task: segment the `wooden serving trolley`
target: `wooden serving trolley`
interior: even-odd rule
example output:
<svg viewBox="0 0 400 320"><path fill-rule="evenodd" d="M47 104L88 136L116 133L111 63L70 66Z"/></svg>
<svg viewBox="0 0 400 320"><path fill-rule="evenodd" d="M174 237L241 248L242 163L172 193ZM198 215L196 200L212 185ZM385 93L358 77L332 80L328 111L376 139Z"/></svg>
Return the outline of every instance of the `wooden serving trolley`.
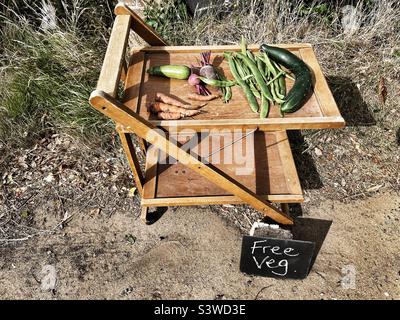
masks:
<svg viewBox="0 0 400 320"><path fill-rule="evenodd" d="M223 59L223 51L240 51L239 46L169 46L136 14L126 4L117 4L115 11L116 17L97 87L90 97L90 103L97 110L114 120L141 198L143 220L148 223L148 207L246 203L280 224L293 224L293 219L288 215L287 204L303 202L303 195L286 132L291 129L306 129L339 128L345 125L310 44L299 44L277 45L292 51L307 63L314 75L314 90L310 98L301 109L282 118L276 105L271 108L268 118L262 119L251 111L241 89L235 85L232 100L226 105L219 99L211 101L203 108L204 112L191 118L173 121L156 119L145 107L154 100L156 92L161 92L184 100L190 89L185 81L149 76L145 71L151 66L170 64L190 65L197 61L200 52L211 50L214 65L222 69L228 79L232 79L227 61ZM241 148L233 148L245 151L246 168L234 161L213 161L213 155L241 143ZM127 53L128 38L131 30L143 38L150 46L130 49ZM144 173L140 168L137 152L132 141L132 135L137 135L146 161ZM117 97L120 80L125 84L122 98ZM165 163L166 155L177 160L172 163ZM249 50L258 50L259 46L249 46ZM293 83L287 80L288 91ZM281 203L280 209L271 203ZM243 135L237 139L237 132Z"/></svg>

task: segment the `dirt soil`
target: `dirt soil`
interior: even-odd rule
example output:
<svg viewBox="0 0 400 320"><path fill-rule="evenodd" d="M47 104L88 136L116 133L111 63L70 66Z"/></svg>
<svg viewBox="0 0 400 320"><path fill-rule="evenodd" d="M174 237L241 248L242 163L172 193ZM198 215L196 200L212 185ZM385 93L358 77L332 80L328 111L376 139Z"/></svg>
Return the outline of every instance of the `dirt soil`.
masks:
<svg viewBox="0 0 400 320"><path fill-rule="evenodd" d="M329 201L312 208L307 217L333 222L310 274L305 280L281 280L248 276L238 271L242 233L208 208L180 208L168 211L155 225L146 226L131 214L116 212L109 218L89 210L79 211L64 230L60 230L53 236L43 236L17 247L1 248L0 297L4 299L24 298L57 299L213 299L363 299L400 299L400 262L399 218L400 196L388 193L374 196L366 201L356 201L348 205ZM49 292L41 290L40 280L42 267L50 264L56 268L57 276L56 290ZM344 274L341 269L355 268L355 288L346 288L341 285ZM41 218L47 217L48 212L42 212Z"/></svg>
<svg viewBox="0 0 400 320"><path fill-rule="evenodd" d="M308 277L303 280L280 280L244 275L239 270L241 239L249 230L251 223L260 219L260 215L246 206L171 207L154 225L146 226L139 220L139 198L133 194L132 181L122 152L95 151L75 143L71 138L55 134L44 139L28 149L15 152L3 162L1 202L0 207L0 299L275 299L400 299L400 195L389 188L380 188L367 197L345 201L324 198L324 187L314 190L306 188L306 201L302 206L292 207L292 213L301 216L296 223L300 228L303 240L316 240L319 253ZM56 272L56 284L47 283L50 269Z"/></svg>

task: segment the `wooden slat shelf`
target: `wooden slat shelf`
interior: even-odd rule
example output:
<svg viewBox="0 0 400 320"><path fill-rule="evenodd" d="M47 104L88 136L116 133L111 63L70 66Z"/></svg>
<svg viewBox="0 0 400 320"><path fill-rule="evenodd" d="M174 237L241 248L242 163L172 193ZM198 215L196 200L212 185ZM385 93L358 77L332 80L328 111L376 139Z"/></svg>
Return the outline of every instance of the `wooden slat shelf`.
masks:
<svg viewBox="0 0 400 320"><path fill-rule="evenodd" d="M273 132L259 132L250 133L222 133L203 136L199 134L180 134L171 138L178 140L184 147L200 157L205 158L213 165L257 194L272 202L303 202L303 197L301 187L291 152L287 136L285 131ZM242 203L242 201L197 173L170 157L167 163L165 154L156 149L152 149L148 151L142 205L149 206L195 205L208 204ZM246 136L241 140L237 139ZM208 158L209 154L214 154Z"/></svg>
<svg viewBox="0 0 400 320"><path fill-rule="evenodd" d="M249 128L269 131L290 129L333 128L343 127L345 123L339 111L310 44L282 45L302 58L312 70L314 75L314 92L301 109L294 113L286 114L283 119L280 115L278 106L273 106L267 119L260 119L258 114L252 112L241 89L237 86L233 87L233 98L228 104L224 104L220 98L208 103L202 110L205 112L191 118L175 121L157 120L154 115L149 113L146 106L154 101L156 92L162 92L182 100L193 90L184 80L169 79L148 75L146 71L149 67L167 64L183 64L189 66L199 61L199 52L212 50L212 61L214 65L219 67L229 79L233 78L230 72L227 62L222 55L224 51L239 51L239 46L224 46L184 47L158 47L138 48L132 53L129 65L126 86L125 105L153 124L172 131L190 128L198 131L209 128ZM286 85L289 91L293 83L289 78ZM258 50L258 46L250 46L253 51ZM215 90L209 86L210 91Z"/></svg>

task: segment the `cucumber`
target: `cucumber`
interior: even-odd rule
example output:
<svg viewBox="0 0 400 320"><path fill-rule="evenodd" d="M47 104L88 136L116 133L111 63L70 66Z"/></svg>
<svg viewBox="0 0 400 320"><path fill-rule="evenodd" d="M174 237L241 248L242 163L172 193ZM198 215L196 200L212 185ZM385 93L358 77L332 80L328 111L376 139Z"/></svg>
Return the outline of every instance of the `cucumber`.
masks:
<svg viewBox="0 0 400 320"><path fill-rule="evenodd" d="M284 99L285 102L281 104L281 113L291 113L299 110L308 99L312 91L313 85L311 72L308 66L299 58L288 50L263 44L260 48L260 50L266 53L276 62L282 65L291 71L295 76L295 83Z"/></svg>
<svg viewBox="0 0 400 320"><path fill-rule="evenodd" d="M164 65L160 66L150 67L147 71L150 75L159 76L176 79L184 80L188 79L191 73L191 69L188 67L184 65Z"/></svg>

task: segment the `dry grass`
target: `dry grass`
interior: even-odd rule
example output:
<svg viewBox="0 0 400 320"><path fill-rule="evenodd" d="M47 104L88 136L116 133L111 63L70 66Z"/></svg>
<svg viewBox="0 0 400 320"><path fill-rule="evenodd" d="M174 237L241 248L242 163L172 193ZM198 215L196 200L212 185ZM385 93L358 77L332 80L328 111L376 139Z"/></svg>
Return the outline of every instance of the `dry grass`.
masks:
<svg viewBox="0 0 400 320"><path fill-rule="evenodd" d="M83 138L89 140L110 132L109 122L91 109L88 103L88 97L95 86L106 45L106 38L100 37L108 31L100 25L97 30L82 29L81 23L86 10L81 0L73 0L69 6L64 6L64 18L58 18L50 13L55 8L48 4L46 10L41 7L33 5L29 7L32 16L28 19L15 11L10 10L0 15L2 22L0 33L2 48L0 52L0 80L3 84L0 88L0 140L10 148L26 143L30 143L54 131L70 132ZM24 2L27 7L30 2Z"/></svg>
<svg viewBox="0 0 400 320"><path fill-rule="evenodd" d="M359 1L356 7L357 19L351 32L347 31L343 26L343 6L339 3L332 5L324 14L319 13L317 2L306 7L302 1L297 2L278 0L268 2L268 8L264 7L263 1L253 0L239 3L235 10L223 19L219 19L220 14L212 12L196 18L188 24L178 24L174 34L176 43L187 45L216 44L231 44L238 43L242 35L254 43L275 43L308 42L312 43L340 110L347 123L347 128L340 130L303 131L301 135L292 132L292 143L303 186L308 194L315 200L319 198L329 198L346 200L366 195L385 188L400 190L400 157L399 153L400 117L400 6L396 1L389 0L379 1ZM380 78L384 78L387 90L387 97L384 105L380 100L377 88ZM322 155L318 157L315 151L315 147L322 151Z"/></svg>
<svg viewBox="0 0 400 320"><path fill-rule="evenodd" d="M230 15L213 12L177 23L167 36L173 44L189 45L238 43L242 35L254 43L312 42L342 114L347 122L346 129L294 132L290 134L293 150L306 200L313 199L302 206L306 212L309 204L315 205L322 199L336 199L347 201L386 189L400 190L400 69L399 65L400 27L400 9L396 1L390 0L358 2L359 13L358 28L351 34L344 30L341 23L342 16L340 4L331 7L328 12L319 13L317 4L305 7L302 1L293 2L281 0L269 1L267 9L263 8L262 0L240 2ZM93 48L91 41L81 42L82 34L64 28L49 32L39 32L28 21L12 21L3 32L3 49L0 53L0 77L5 85L0 89L1 109L0 128L3 124L3 142L0 147L3 156L0 161L4 192L0 196L4 211L12 206L13 210L0 217L0 225L9 236L23 236L23 232L13 235L14 230L24 231L23 225L30 225L29 219L34 219L34 214L20 217L27 210L23 202L38 191L43 199L33 204L32 210L50 200L60 206L59 195L66 198L71 206L78 199L83 199L94 207L98 204L108 207L116 202L115 192L108 192L111 183L85 174L89 171L101 172L96 166L110 156L97 152L95 162L90 161L90 149L82 153L75 149L71 151L78 161L66 170L76 170L75 175L85 177L85 187L76 190L73 183L63 189L47 187L45 194L41 191L43 178L47 177L48 171L37 174L38 183L17 198L16 192L26 181L25 174L35 170L29 161L27 168L16 165L24 151L11 145L7 135L24 140L24 131L37 138L42 130L83 132L84 136L108 128L104 118L91 111L86 100L96 81L103 53ZM216 210L235 222L241 229L246 230L251 222L259 218L259 214L245 206L237 206L233 209L215 206ZM117 183L118 190L130 187L127 178L127 165L123 168L116 164L115 172L120 172L123 185ZM376 92L380 78L385 79L388 94L384 105ZM58 152L52 161L57 164L71 158L71 153ZM41 146L28 151L29 157L40 157ZM16 229L3 222L10 218L22 225ZM91 184L101 191L95 199L87 198L88 194L96 194ZM50 62L51 68L38 67L43 59ZM7 181L12 166L16 167L11 175L15 182ZM56 167L49 168L50 172L62 176ZM55 84L49 77L57 74ZM105 37L97 37L97 41L105 41ZM63 91L62 95L56 96L52 93ZM61 208L52 209L58 212L65 210ZM116 145L108 144L113 150ZM8 92L4 88L14 89Z"/></svg>

